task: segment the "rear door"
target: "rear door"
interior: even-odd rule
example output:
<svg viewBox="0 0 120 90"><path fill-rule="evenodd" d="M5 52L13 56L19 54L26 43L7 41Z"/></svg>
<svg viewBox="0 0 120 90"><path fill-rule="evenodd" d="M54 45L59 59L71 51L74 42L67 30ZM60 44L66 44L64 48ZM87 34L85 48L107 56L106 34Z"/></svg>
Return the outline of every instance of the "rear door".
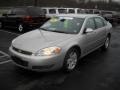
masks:
<svg viewBox="0 0 120 90"><path fill-rule="evenodd" d="M94 20L95 20L96 30L95 30L97 37L96 36L97 42L97 47L101 46L105 41L106 37L106 23L105 23L103 18L99 17L95 17Z"/></svg>
<svg viewBox="0 0 120 90"><path fill-rule="evenodd" d="M26 9L24 8L14 8L16 9L12 9L11 14L8 15L8 17L7 22L12 26L17 27L18 24L22 21L22 17L26 16L27 14Z"/></svg>
<svg viewBox="0 0 120 90"><path fill-rule="evenodd" d="M10 10L5 14L7 15L2 16L5 18L3 20L4 26L11 26L12 25L10 21L10 18L12 14L12 10Z"/></svg>

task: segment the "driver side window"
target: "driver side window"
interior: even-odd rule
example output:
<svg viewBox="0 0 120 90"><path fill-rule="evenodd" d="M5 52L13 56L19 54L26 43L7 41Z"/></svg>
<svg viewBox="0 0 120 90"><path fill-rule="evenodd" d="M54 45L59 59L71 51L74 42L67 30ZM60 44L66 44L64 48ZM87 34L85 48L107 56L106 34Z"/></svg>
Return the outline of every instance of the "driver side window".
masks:
<svg viewBox="0 0 120 90"><path fill-rule="evenodd" d="M90 28L94 30L95 30L95 23L93 18L89 18L86 23L85 29Z"/></svg>

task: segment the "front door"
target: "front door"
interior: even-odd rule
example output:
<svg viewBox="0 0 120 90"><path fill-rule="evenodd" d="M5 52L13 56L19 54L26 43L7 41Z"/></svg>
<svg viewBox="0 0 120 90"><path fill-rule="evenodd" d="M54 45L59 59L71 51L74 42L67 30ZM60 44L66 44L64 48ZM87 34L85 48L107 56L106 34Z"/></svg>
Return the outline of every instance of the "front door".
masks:
<svg viewBox="0 0 120 90"><path fill-rule="evenodd" d="M94 18L90 18L86 20L86 22L85 26L84 31L81 38L82 38L82 52L83 54L81 55L85 55L91 51L96 48L96 46L97 42L96 44L97 40L96 38L97 38L96 30L95 21L94 23ZM93 30L92 32L88 32L87 34L86 30L89 28Z"/></svg>

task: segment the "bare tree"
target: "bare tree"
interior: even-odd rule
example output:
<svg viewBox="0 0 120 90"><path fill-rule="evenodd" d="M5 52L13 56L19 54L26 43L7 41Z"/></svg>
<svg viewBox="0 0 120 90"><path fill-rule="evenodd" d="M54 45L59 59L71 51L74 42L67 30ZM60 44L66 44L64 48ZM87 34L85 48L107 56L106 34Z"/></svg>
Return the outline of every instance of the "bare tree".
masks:
<svg viewBox="0 0 120 90"><path fill-rule="evenodd" d="M112 3L112 0L109 0L109 3Z"/></svg>

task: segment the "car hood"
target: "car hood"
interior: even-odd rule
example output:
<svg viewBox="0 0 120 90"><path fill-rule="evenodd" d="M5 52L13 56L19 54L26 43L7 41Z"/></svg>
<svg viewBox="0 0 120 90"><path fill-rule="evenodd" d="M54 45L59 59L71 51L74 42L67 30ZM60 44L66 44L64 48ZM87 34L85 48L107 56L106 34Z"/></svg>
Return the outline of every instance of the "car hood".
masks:
<svg viewBox="0 0 120 90"><path fill-rule="evenodd" d="M72 38L74 35L70 34L68 34L53 32L45 31L37 29L37 30L32 31L19 36L13 40L12 45L17 48L23 50L29 51L34 53L35 52L41 49L48 47L57 46L62 42L67 40L68 39Z"/></svg>

